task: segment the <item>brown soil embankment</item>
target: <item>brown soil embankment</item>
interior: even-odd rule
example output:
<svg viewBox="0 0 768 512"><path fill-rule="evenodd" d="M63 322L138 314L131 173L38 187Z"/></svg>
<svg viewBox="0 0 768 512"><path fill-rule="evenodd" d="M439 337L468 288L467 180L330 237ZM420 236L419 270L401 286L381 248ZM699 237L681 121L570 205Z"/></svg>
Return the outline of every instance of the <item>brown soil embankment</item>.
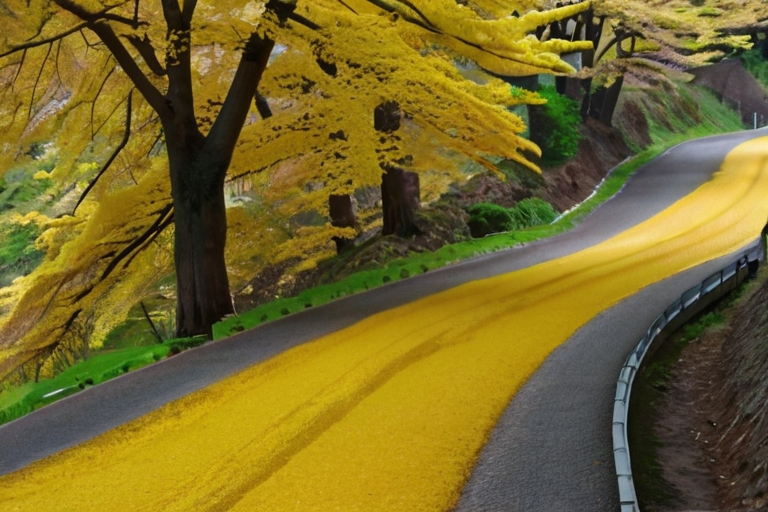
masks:
<svg viewBox="0 0 768 512"><path fill-rule="evenodd" d="M712 328L683 349L665 384L654 432L658 440L658 462L661 468L664 485L672 489L673 500L665 505L654 503L647 510L683 511L692 509L749 512L768 511L768 312L765 305L768 300L768 281L763 277L761 283L733 306L724 310L725 326Z"/></svg>

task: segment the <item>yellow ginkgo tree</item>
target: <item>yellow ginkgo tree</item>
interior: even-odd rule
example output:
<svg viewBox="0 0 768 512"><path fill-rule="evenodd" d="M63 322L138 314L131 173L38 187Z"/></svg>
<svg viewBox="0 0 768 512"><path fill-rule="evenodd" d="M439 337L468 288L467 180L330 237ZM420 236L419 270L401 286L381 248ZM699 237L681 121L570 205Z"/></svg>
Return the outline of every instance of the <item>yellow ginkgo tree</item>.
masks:
<svg viewBox="0 0 768 512"><path fill-rule="evenodd" d="M154 245L165 229L173 226L177 305L176 332L180 337L209 333L212 324L233 311L225 255L227 216L223 189L226 180L257 173L282 173L288 200L328 213L328 197L346 195L359 187L380 183L383 175L449 168L456 153L493 170L490 153L536 168L524 155L539 149L518 135L526 128L506 107L542 101L533 93L511 93L508 85L495 78L480 85L462 77L454 62L468 59L497 77L573 71L558 54L592 48L591 42L540 41L536 28L587 10L589 1L547 10L534 1L374 0L216 0L12 0L0 4L0 148L0 168L8 168L33 143L52 141L61 155L52 176L65 184L82 165L81 152L103 155L70 215L41 222L47 230L38 243L52 247L42 265L25 279L17 306L0 328L0 378L19 365L48 356L85 311L112 311L152 280L152 265L162 265L163 252ZM337 227L336 235L348 235L348 229Z"/></svg>

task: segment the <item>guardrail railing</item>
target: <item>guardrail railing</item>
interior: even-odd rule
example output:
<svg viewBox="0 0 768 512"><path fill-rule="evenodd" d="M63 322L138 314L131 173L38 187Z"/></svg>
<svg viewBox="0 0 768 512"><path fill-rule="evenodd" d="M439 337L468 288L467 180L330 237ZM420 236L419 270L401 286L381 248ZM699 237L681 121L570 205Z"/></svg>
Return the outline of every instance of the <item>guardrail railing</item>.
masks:
<svg viewBox="0 0 768 512"><path fill-rule="evenodd" d="M735 288L749 275L755 272L759 261L765 257L761 246L743 255L737 260L682 294L681 297L667 307L648 329L643 337L629 355L621 369L617 383L613 410L612 429L615 467L618 482L621 512L640 512L633 480L627 433L627 422L632 385L635 377L655 341L662 341L660 335L666 330L672 332L705 307Z"/></svg>

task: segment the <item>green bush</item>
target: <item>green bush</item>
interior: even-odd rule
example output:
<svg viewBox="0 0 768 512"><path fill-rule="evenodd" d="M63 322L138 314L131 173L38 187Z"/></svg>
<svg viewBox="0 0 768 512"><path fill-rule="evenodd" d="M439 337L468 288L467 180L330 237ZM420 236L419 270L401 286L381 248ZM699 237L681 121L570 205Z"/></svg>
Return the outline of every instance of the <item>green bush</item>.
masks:
<svg viewBox="0 0 768 512"><path fill-rule="evenodd" d="M531 140L537 144L542 149L542 163L546 166L558 165L576 156L581 135L578 129L581 122L580 108L578 102L558 93L554 86L543 86L538 92L541 97L547 100L547 104L531 106L530 120Z"/></svg>
<svg viewBox="0 0 768 512"><path fill-rule="evenodd" d="M468 224L473 237L478 238L494 233L513 230L516 222L511 210L492 203L479 203L471 206L468 210L469 218Z"/></svg>
<svg viewBox="0 0 768 512"><path fill-rule="evenodd" d="M530 198L520 201L514 208L507 208L491 203L478 203L468 208L469 218L468 224L473 237L478 238L494 233L516 230L552 222L556 217L556 213L550 204L539 198Z"/></svg>
<svg viewBox="0 0 768 512"><path fill-rule="evenodd" d="M557 213L549 203L539 198L526 198L519 202L512 210L517 222L516 229L522 229L528 227L551 223L557 217Z"/></svg>
<svg viewBox="0 0 768 512"><path fill-rule="evenodd" d="M42 261L44 254L35 247L35 240L40 234L41 230L35 223L23 224L10 223L0 227L0 287L8 285L16 277L28 274Z"/></svg>

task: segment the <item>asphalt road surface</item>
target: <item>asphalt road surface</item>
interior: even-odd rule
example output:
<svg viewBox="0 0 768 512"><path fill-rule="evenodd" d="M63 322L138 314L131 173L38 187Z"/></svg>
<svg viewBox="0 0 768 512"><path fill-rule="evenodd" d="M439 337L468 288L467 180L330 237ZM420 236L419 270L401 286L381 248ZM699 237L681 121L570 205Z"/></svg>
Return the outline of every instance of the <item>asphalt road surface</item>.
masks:
<svg viewBox="0 0 768 512"><path fill-rule="evenodd" d="M687 143L672 150L640 170L619 195L601 207L580 226L559 237L468 261L293 315L227 339L195 349L62 400L0 428L0 474L8 473L63 449L82 442L287 349L355 323L375 313L475 280L509 272L566 255L599 243L660 212L710 178L728 152L738 144L766 132L760 130ZM616 376L627 353L667 302L723 264L713 261L645 289L598 316L553 353L512 401L494 432L460 501L460 510L616 510L618 503L610 444L610 413ZM616 342L627 349L615 350ZM604 343L610 338L611 350Z"/></svg>

